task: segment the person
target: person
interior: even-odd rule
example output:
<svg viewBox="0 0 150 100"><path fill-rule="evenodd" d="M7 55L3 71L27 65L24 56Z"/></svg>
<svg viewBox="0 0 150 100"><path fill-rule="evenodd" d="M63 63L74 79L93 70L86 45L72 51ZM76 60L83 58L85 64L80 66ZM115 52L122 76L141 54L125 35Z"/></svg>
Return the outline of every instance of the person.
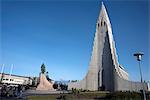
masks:
<svg viewBox="0 0 150 100"><path fill-rule="evenodd" d="M18 87L18 97L21 98L22 96L22 86L20 84Z"/></svg>
<svg viewBox="0 0 150 100"><path fill-rule="evenodd" d="M15 98L17 95L17 89L14 85L13 90L13 94Z"/></svg>
<svg viewBox="0 0 150 100"><path fill-rule="evenodd" d="M13 95L13 87L11 86L9 86L8 95L10 97L14 96Z"/></svg>
<svg viewBox="0 0 150 100"><path fill-rule="evenodd" d="M6 96L9 97L10 96L9 93L10 88L9 83L6 87Z"/></svg>
<svg viewBox="0 0 150 100"><path fill-rule="evenodd" d="M8 87L4 84L2 87L1 92L1 96L3 96L1 97L6 96L7 92L6 91L6 87Z"/></svg>

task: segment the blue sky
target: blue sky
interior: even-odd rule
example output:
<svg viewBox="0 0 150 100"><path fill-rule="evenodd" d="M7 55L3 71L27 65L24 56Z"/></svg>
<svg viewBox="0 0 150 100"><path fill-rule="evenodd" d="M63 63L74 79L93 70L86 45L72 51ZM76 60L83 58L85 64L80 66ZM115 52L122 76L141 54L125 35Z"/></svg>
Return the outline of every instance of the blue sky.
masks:
<svg viewBox="0 0 150 100"><path fill-rule="evenodd" d="M92 49L93 40L96 26L96 22L98 17L101 6L101 2L99 0L95 1L61 1L35 0L31 1L9 0L2 0L1 5L1 28L0 41L0 65L5 64L4 72L9 73L11 64L14 64L13 74L31 76L38 76L40 71L40 67L43 62L46 66L46 69L49 73L50 77L55 80L61 80L59 79L70 80L76 79L80 80L84 77L88 69L88 65L90 60ZM143 76L145 80L150 80L149 48L149 21L150 23L148 7L149 8L148 1L104 1L112 26L113 34L116 44L117 52L119 59L119 63L124 66L129 73L131 80L140 80L137 60L133 57L133 53L140 51L144 52L145 54L143 57L142 66Z"/></svg>

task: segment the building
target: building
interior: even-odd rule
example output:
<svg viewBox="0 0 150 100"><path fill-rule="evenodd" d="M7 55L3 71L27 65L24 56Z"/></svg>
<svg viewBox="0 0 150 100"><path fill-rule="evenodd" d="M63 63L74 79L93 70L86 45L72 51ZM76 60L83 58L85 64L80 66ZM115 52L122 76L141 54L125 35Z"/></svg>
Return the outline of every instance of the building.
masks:
<svg viewBox="0 0 150 100"><path fill-rule="evenodd" d="M148 91L150 91L150 81L147 82L148 86Z"/></svg>
<svg viewBox="0 0 150 100"><path fill-rule="evenodd" d="M8 84L21 85L32 85L32 79L29 77L22 76L16 75L12 75L4 73L0 73L0 83L3 84Z"/></svg>
<svg viewBox="0 0 150 100"><path fill-rule="evenodd" d="M85 77L81 81L73 82L68 83L68 88L69 90L73 88L89 90L94 91L98 90L117 91L138 91L143 89L147 90L147 83L141 84L141 82L133 82L128 79L128 74L123 67L119 64L115 46L115 42L113 38L112 30L110 21L105 7L103 3L102 4L102 5L99 16L97 22L96 26L96 30L93 45L93 49L89 65L89 69Z"/></svg>

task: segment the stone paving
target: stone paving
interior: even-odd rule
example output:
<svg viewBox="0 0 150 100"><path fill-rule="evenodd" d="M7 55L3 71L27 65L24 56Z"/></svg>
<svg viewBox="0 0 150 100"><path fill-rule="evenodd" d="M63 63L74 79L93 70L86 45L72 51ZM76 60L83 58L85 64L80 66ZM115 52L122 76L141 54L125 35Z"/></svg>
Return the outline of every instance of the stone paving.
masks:
<svg viewBox="0 0 150 100"><path fill-rule="evenodd" d="M56 94L69 93L68 91L58 91L44 90L26 90L24 93L23 91L22 98L14 97L0 97L0 100L28 100L26 98L27 96L36 95L45 95L52 94Z"/></svg>
<svg viewBox="0 0 150 100"><path fill-rule="evenodd" d="M28 100L24 97L22 98L12 97L0 97L0 100Z"/></svg>

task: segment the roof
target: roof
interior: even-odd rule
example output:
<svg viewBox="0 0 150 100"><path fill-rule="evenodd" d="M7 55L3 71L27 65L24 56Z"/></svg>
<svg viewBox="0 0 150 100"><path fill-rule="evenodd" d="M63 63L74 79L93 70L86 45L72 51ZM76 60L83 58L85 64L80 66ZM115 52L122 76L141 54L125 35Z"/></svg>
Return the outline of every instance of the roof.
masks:
<svg viewBox="0 0 150 100"><path fill-rule="evenodd" d="M13 76L25 78L31 78L26 76L14 75L12 73L11 76ZM4 73L0 73L0 74L9 75L10 75L10 74Z"/></svg>

